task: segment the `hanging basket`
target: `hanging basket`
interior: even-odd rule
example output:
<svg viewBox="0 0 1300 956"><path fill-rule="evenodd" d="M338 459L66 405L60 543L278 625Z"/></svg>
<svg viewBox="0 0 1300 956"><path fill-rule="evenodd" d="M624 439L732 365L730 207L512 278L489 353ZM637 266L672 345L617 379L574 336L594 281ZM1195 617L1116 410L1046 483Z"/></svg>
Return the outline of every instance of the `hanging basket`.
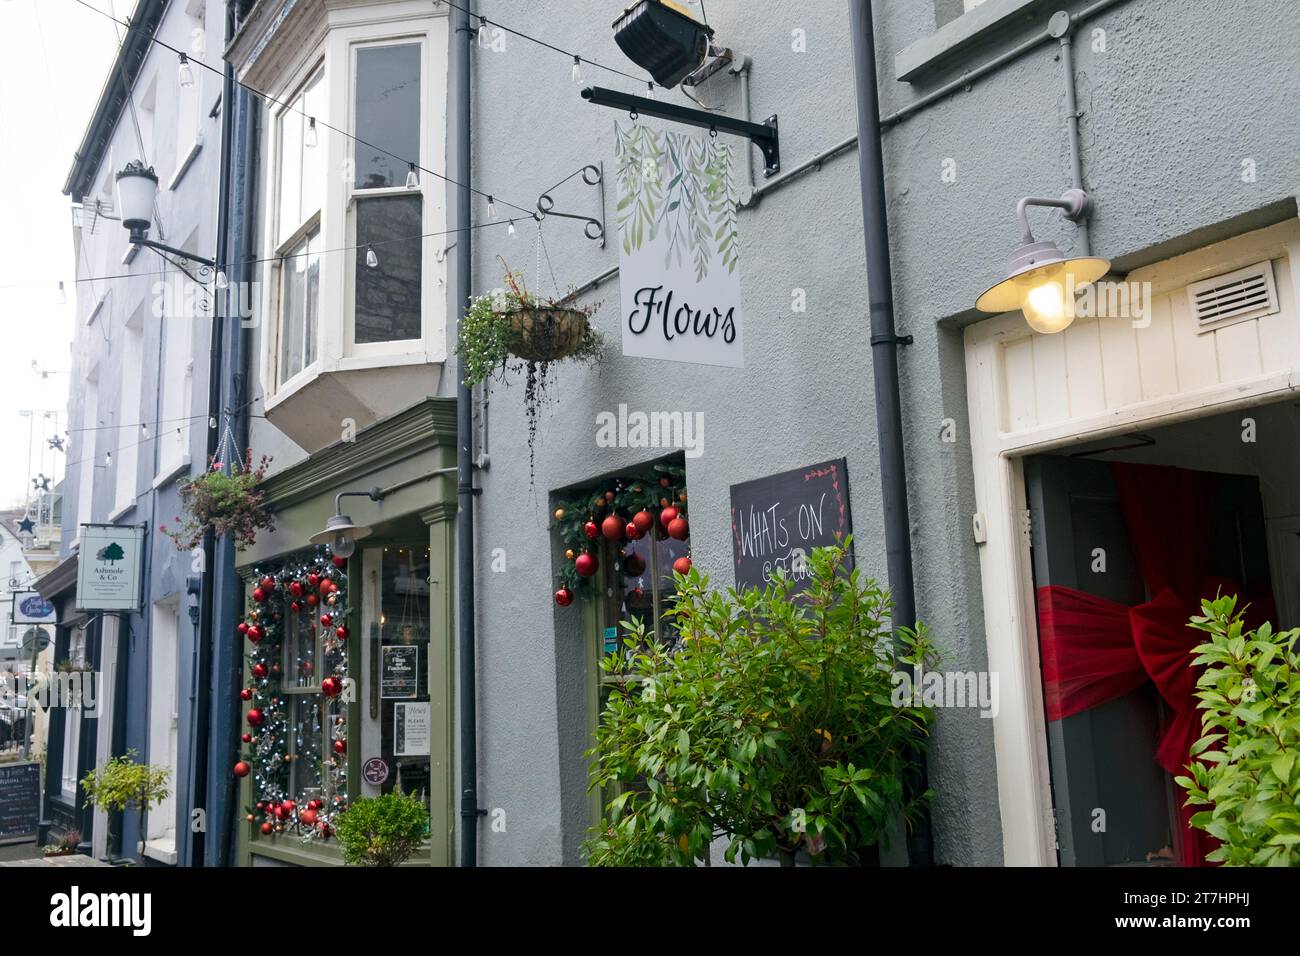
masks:
<svg viewBox="0 0 1300 956"><path fill-rule="evenodd" d="M509 352L525 361L543 362L557 361L575 353L590 330L587 314L581 310L558 307L536 307L516 310L505 314L509 329Z"/></svg>

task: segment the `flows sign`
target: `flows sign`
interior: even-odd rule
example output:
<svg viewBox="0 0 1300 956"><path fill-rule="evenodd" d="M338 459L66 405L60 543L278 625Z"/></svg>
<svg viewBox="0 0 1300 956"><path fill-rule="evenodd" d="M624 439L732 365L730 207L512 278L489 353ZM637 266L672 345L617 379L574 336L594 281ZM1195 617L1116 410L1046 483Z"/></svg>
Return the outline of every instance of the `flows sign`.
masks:
<svg viewBox="0 0 1300 956"><path fill-rule="evenodd" d="M78 610L105 611L139 610L141 606L141 580L144 533L143 527L86 524L81 526L76 604Z"/></svg>
<svg viewBox="0 0 1300 956"><path fill-rule="evenodd" d="M666 131L635 123L626 128L616 125L622 345L624 355L719 366L744 367L736 202L732 145L713 137Z"/></svg>

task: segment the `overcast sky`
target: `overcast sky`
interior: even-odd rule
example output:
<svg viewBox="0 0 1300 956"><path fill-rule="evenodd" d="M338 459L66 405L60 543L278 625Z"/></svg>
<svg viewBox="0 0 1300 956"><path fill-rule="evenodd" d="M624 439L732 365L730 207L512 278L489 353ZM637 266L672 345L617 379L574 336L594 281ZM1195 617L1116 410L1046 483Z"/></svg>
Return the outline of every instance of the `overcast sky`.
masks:
<svg viewBox="0 0 1300 956"><path fill-rule="evenodd" d="M57 432L65 430L75 292L70 198L62 194L63 183L118 46L112 22L71 0L0 0L0 195L0 369L0 507L22 502L37 472L62 474L63 458L42 440L56 433L55 418L23 416L22 410L58 411ZM131 0L89 0L123 18L134 8ZM65 282L67 305L58 304L58 281ZM45 380L31 367L33 360L52 373Z"/></svg>

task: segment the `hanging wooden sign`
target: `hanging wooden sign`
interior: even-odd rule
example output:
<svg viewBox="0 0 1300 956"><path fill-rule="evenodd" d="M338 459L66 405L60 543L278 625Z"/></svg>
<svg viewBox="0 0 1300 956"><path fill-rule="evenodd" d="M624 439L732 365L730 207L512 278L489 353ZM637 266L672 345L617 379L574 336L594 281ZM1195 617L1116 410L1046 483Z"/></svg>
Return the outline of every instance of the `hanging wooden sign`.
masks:
<svg viewBox="0 0 1300 956"><path fill-rule="evenodd" d="M733 146L719 137L656 129L636 121L626 128L616 124L622 345L623 355L719 366L743 367L743 343Z"/></svg>

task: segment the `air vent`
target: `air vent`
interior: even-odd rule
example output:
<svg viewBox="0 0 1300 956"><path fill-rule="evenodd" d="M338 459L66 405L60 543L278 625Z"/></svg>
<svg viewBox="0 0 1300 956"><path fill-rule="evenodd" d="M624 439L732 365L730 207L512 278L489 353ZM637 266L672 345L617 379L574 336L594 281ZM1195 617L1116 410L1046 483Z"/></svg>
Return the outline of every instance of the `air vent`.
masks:
<svg viewBox="0 0 1300 956"><path fill-rule="evenodd" d="M1187 285L1187 292L1192 313L1196 320L1199 332L1207 332L1235 323L1259 318L1279 311L1277 295L1271 260L1266 260L1242 269Z"/></svg>

